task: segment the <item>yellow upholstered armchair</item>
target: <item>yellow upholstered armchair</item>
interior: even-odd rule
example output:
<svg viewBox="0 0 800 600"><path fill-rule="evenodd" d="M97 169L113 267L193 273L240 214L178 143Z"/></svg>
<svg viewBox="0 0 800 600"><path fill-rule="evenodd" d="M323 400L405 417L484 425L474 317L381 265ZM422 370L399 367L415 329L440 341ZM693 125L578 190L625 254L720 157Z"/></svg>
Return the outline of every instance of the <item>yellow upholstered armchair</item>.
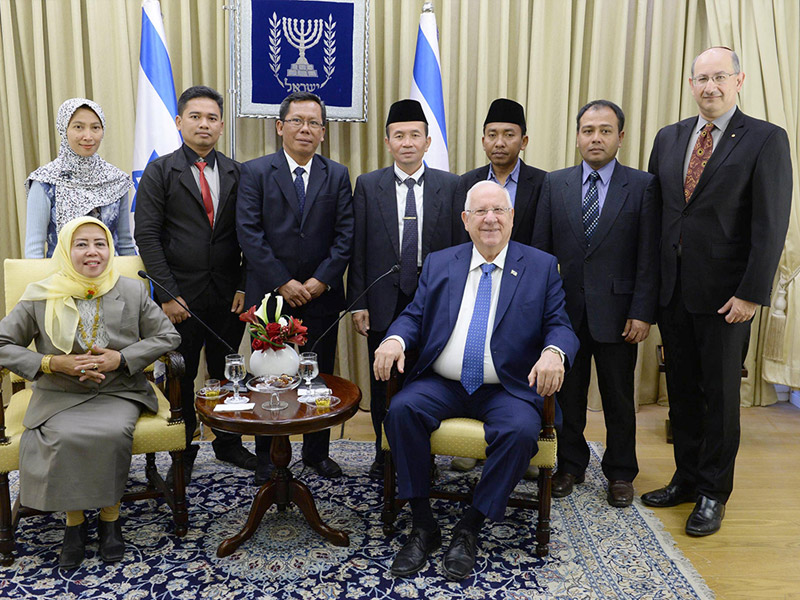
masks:
<svg viewBox="0 0 800 600"><path fill-rule="evenodd" d="M539 468L538 484L539 490L538 499L512 497L509 501L509 506L537 509L538 515L535 535L536 541L536 554L541 557L549 554L552 477L556 462L557 444L555 424L555 400L552 395L544 398L543 425L538 442L538 451L529 464ZM451 418L441 422L440 427L431 434L431 455L486 459L486 445L483 422L468 418ZM387 536L394 531L394 522L399 511L407 500L396 499L396 474L385 432L382 438L382 447L386 452L384 471L384 507L382 512L383 530ZM471 501L471 494L452 491L432 487L430 497L461 501ZM395 371L387 386L387 409L391 398L398 389L398 379Z"/></svg>
<svg viewBox="0 0 800 600"><path fill-rule="evenodd" d="M121 501L127 501L163 497L172 510L176 535L183 536L187 532L188 516L186 505L182 453L185 448L184 422L181 415L180 380L184 370L183 356L173 350L161 358L167 366L167 377L162 389L153 383L159 403L158 413L143 412L136 424L133 439L133 454L146 454L146 485L127 491ZM19 469L19 446L23 429L23 420L31 395L31 389L25 389L26 382L14 374L10 374L13 394L7 405L3 402L2 391L0 386L0 564L9 565L13 562L13 551L15 547L14 532L20 517L37 512L19 505L19 497L11 504L8 473ZM45 278L56 270L56 263L50 259L8 259L4 261L5 275L5 300L7 313L15 306L28 284ZM171 489L157 472L154 453L169 451L173 461L174 480ZM137 272L144 267L139 256L115 257L115 264L121 275L138 280ZM10 373L0 365L0 383Z"/></svg>

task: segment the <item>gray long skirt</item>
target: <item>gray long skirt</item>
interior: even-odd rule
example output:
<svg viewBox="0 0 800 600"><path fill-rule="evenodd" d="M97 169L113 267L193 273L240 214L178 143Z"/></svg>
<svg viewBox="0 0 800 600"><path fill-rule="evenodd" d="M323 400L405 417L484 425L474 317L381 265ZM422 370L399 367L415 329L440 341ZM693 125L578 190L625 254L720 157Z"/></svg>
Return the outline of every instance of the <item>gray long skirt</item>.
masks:
<svg viewBox="0 0 800 600"><path fill-rule="evenodd" d="M43 511L66 511L98 508L115 505L123 494L129 473L134 428L141 411L141 405L129 400L108 396L100 396L58 413L37 428L23 431L20 444L20 503L24 506Z"/></svg>

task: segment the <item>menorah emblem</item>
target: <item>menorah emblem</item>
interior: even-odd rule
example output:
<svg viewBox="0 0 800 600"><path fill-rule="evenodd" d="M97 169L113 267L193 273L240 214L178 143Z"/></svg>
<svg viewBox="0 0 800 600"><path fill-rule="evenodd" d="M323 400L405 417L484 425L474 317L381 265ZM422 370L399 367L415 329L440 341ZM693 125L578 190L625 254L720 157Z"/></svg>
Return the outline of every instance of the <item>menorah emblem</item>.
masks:
<svg viewBox="0 0 800 600"><path fill-rule="evenodd" d="M308 62L305 56L306 50L313 47L320 41L323 28L323 19L292 19L284 16L282 20L284 34L291 45L299 51L299 59L287 70L287 77L299 77L316 78L318 74L314 66Z"/></svg>

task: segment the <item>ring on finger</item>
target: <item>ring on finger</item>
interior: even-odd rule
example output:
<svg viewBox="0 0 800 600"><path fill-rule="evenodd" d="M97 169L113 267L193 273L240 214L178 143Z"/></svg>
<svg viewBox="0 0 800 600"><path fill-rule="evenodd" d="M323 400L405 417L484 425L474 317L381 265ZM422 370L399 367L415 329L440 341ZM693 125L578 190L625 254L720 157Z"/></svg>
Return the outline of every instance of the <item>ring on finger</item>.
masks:
<svg viewBox="0 0 800 600"><path fill-rule="evenodd" d="M98 370L98 365L96 362L93 366L94 371L95 370Z"/></svg>
<svg viewBox="0 0 800 600"><path fill-rule="evenodd" d="M85 369L81 369L80 372L81 374L85 374L86 372L86 370Z"/></svg>

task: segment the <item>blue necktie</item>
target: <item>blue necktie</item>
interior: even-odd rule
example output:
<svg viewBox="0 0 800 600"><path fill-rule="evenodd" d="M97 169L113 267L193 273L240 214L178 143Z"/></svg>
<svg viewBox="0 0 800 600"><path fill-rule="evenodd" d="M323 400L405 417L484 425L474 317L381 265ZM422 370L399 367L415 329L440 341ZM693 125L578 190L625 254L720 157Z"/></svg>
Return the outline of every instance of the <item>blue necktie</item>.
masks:
<svg viewBox="0 0 800 600"><path fill-rule="evenodd" d="M483 374L485 341L491 301L491 292L492 282L491 273L497 266L493 264L481 264L482 274L479 283L473 312L467 335L462 366L461 381L466 391L470 394L474 393L483 383Z"/></svg>
<svg viewBox="0 0 800 600"><path fill-rule="evenodd" d="M597 182L600 178L599 172L593 171L589 174L590 185L582 204L583 216L583 222L586 241L588 245L596 227L600 216L599 197L597 187Z"/></svg>
<svg viewBox="0 0 800 600"><path fill-rule="evenodd" d="M298 166L294 171L296 177L294 180L294 184L298 198L300 215L301 215L301 221L304 210L305 200L306 200L305 185L303 179L303 175L305 172L304 168Z"/></svg>
<svg viewBox="0 0 800 600"><path fill-rule="evenodd" d="M401 247L400 272L399 283L401 291L408 296L413 296L417 283L418 228L414 187L416 183L414 179L410 177L403 182L408 187L403 224L403 234Z"/></svg>

